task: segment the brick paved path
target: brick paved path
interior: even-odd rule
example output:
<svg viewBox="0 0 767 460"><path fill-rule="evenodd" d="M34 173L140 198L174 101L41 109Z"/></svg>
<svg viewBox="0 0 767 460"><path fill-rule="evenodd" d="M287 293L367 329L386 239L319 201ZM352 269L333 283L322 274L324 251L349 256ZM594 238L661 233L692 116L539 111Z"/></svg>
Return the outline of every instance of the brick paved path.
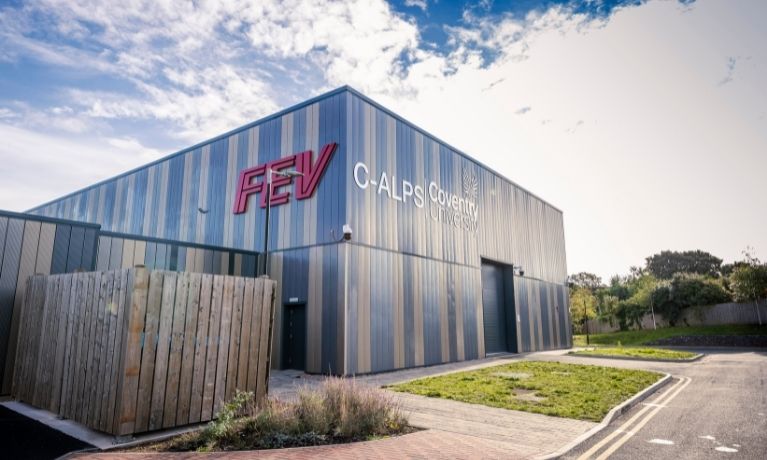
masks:
<svg viewBox="0 0 767 460"><path fill-rule="evenodd" d="M99 460L182 460L189 459L202 460L225 459L230 460L263 459L299 460L320 458L325 459L351 460L356 459L380 459L384 460L399 459L503 459L526 458L522 456L514 456L493 441L482 438L432 430L428 430L392 438L366 442L315 447L272 450L233 452L199 453L114 453L105 452L73 454L66 459Z"/></svg>

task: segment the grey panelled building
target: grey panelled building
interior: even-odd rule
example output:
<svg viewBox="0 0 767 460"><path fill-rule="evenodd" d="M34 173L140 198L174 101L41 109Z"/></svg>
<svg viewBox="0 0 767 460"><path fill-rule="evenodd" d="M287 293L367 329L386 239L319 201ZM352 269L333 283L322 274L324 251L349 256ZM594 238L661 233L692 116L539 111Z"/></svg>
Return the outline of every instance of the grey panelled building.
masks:
<svg viewBox="0 0 767 460"><path fill-rule="evenodd" d="M155 162L30 210L30 214L98 225L97 267L160 262L167 269L256 276L265 262L269 276L279 280L273 361L274 367L297 368L316 373L352 374L373 372L479 358L498 352L518 352L571 347L572 342L566 283L566 264L562 211L346 86ZM268 240L268 257L263 257L264 239Z"/></svg>

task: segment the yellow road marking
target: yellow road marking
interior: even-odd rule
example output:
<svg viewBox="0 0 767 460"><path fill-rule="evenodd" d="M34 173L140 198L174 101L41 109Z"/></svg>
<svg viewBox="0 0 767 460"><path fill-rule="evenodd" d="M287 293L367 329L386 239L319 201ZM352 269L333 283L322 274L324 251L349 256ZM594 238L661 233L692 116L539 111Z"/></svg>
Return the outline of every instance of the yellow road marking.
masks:
<svg viewBox="0 0 767 460"><path fill-rule="evenodd" d="M661 407L657 407L646 416L646 417L639 421L632 431L632 433L627 433L597 458L597 460L602 460L606 459L619 448L624 444L650 420L663 408ZM690 384L691 379L684 377L682 378L687 380L671 395L665 400L665 404L669 402L673 399Z"/></svg>
<svg viewBox="0 0 767 460"><path fill-rule="evenodd" d="M580 456L577 460L584 460L589 459L613 439L619 435L632 432L627 428L646 412L650 410L653 406L645 405L642 409L613 432ZM654 405L659 405L666 398L677 388L683 384L685 380L681 379L655 400Z"/></svg>

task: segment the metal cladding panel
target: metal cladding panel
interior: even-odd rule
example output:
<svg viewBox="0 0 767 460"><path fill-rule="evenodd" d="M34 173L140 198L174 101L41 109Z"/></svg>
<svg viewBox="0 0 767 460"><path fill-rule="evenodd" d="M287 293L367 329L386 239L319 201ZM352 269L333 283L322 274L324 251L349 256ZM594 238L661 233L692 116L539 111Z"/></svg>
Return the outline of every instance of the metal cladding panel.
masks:
<svg viewBox="0 0 767 460"><path fill-rule="evenodd" d="M58 218L67 218L102 224L102 231L113 232L249 251L262 250L264 242L265 210L260 207L260 195L250 195L247 213L235 215L232 210L240 170L312 149L314 162L325 144L333 142L338 145L314 195L306 200L294 200L295 191L291 189L291 200L288 205L273 206L271 210L269 246L273 250L335 242L338 238L346 216L346 175L347 136L346 109L349 92L339 91L275 116L237 130L121 176L106 181L34 209L31 213Z"/></svg>
<svg viewBox="0 0 767 460"><path fill-rule="evenodd" d="M81 226L71 222L64 222L21 214L0 211L0 382L2 382L2 393L8 393L14 363L19 320L24 303L25 288L28 277L35 274L61 273L74 270L85 261L92 263L92 245L90 254L83 251L83 241L86 234L95 236L96 229L89 226ZM79 249L73 253L69 249L73 235L79 239Z"/></svg>
<svg viewBox="0 0 767 460"><path fill-rule="evenodd" d="M78 269L82 269L82 260L85 237L85 228L81 227L73 227L70 234L70 243L67 260L66 268L66 272L72 272Z"/></svg>
<svg viewBox="0 0 767 460"><path fill-rule="evenodd" d="M54 241L54 250L51 270L51 274L57 274L66 273L67 269L68 253L69 253L72 228L70 225L57 225L56 233Z"/></svg>
<svg viewBox="0 0 767 460"><path fill-rule="evenodd" d="M5 235L2 247L2 265L0 265L0 383L4 373L6 356L9 344L12 320L14 313L14 304L17 293L17 285L24 230L24 220L4 218Z"/></svg>
<svg viewBox="0 0 767 460"><path fill-rule="evenodd" d="M482 255L507 264L522 265L529 277L563 285L566 275L562 215L560 211L487 168L360 96L350 93L347 139L349 154L347 158L347 212L357 242L398 252L409 253L440 260L479 267ZM419 187L425 199L422 206L412 189ZM354 171L359 163L363 163L365 169ZM439 204L442 197L449 197L446 204Z"/></svg>
<svg viewBox="0 0 767 460"><path fill-rule="evenodd" d="M343 351L344 324L338 310L343 308L343 290L336 287L340 277L343 277L343 259L343 248L337 244L276 252L270 255L269 263L270 273L274 273L279 287L275 299L275 321L274 326L275 336L272 353L272 365L278 367L281 360L282 348L282 322L284 306L289 303L306 305L307 319L307 350L306 371L313 373L344 374Z"/></svg>
<svg viewBox="0 0 767 460"><path fill-rule="evenodd" d="M402 254L354 244L340 245L339 258L345 249L350 251L350 267L347 308L348 328L348 343L356 345L348 357L348 374L379 372L406 367L435 364L465 359L479 358L476 328L482 303L474 301L480 294L480 270L474 267L441 262L421 257Z"/></svg>
<svg viewBox="0 0 767 460"><path fill-rule="evenodd" d="M311 149L315 162L323 145L333 141L339 144L312 198L296 201L293 187L290 203L271 208L268 246L273 255L269 274L275 278L284 276L285 265L296 268L306 258L307 303L323 302L307 312L310 329L315 326L321 343L306 356L316 372L346 368L361 373L485 356L480 273L481 258L524 267L526 275L515 290L519 352L563 345L562 328L570 319L553 305L567 277L562 213L536 196L350 89L342 89L190 148L159 161L35 209L37 214L100 223L106 231L244 251L251 254L264 248L265 210L260 207L260 195L250 195L247 213L232 214L234 194L240 170ZM147 242L144 256L146 266L170 267L183 265L209 273L236 270L233 256L201 248L178 253L163 243ZM347 222L353 229L349 281L341 275L345 245L336 245ZM250 254L236 259L242 273L255 273L257 262ZM355 180L355 166L360 162L366 166L368 185L361 189ZM355 308L344 311L338 297L346 294ZM306 251L305 257L282 259L289 251ZM424 206L415 204L419 186ZM338 324L344 324L348 335L338 334ZM290 276L290 283L303 283L302 277Z"/></svg>

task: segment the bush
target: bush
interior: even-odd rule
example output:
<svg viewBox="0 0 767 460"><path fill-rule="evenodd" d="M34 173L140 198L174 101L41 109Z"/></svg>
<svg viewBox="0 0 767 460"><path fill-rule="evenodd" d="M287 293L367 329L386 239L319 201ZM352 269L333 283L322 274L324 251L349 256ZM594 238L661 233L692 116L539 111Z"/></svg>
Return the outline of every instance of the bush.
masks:
<svg viewBox="0 0 767 460"><path fill-rule="evenodd" d="M695 274L675 274L670 282L659 284L652 294L652 299L655 310L666 318L671 326L675 326L685 309L690 307L712 305L731 301L732 297L724 288L720 281Z"/></svg>
<svg viewBox="0 0 767 460"><path fill-rule="evenodd" d="M210 423L194 442L185 439L174 448L206 450L262 449L318 445L336 442L348 442L401 433L409 428L406 420L392 397L379 389L357 384L353 379L327 378L318 389L300 388L295 402L285 402L270 398L259 409L254 406L252 393L238 392L233 400L225 404L215 420Z"/></svg>
<svg viewBox="0 0 767 460"><path fill-rule="evenodd" d="M618 321L619 327L621 331L628 330L633 327L641 328L641 321L645 314L649 311L647 307L638 302L634 301L633 298L619 302L614 314Z"/></svg>

